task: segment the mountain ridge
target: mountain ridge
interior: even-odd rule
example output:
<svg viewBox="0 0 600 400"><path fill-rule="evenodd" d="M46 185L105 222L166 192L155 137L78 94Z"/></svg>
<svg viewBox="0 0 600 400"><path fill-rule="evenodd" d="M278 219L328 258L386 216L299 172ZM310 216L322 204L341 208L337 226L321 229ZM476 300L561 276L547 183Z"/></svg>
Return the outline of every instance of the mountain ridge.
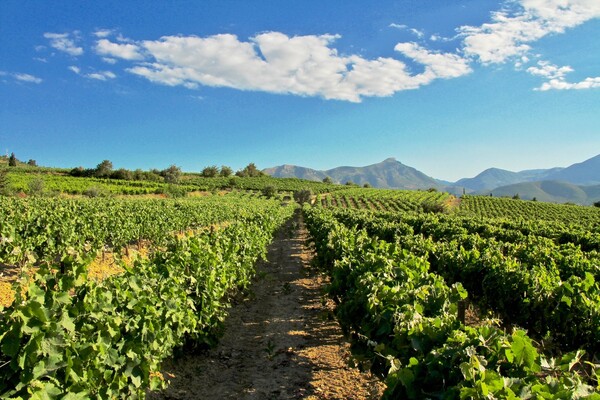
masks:
<svg viewBox="0 0 600 400"><path fill-rule="evenodd" d="M504 196L512 196L516 194L523 198L535 198L542 201L561 202L576 202L582 204L588 204L600 200L600 154L582 162L573 164L565 168L559 167L544 169L532 169L515 172L498 168L488 168L472 178L464 178L451 182L435 179L412 167L403 164L394 157L387 158L381 162L362 167L342 166L326 170L320 170L288 164L264 169L263 172L274 177L292 177L320 181L328 177L337 183L343 184L348 182L380 188L399 189L426 189L433 188L446 191L458 195L465 193L480 194L492 194Z"/></svg>
<svg viewBox="0 0 600 400"><path fill-rule="evenodd" d="M383 188L404 189L427 189L432 187L440 189L443 187L439 182L414 168L403 164L392 157L390 157L379 163L369 165L362 167L346 166L342 166L326 170L320 170L287 164L275 167L264 169L263 172L274 177L293 177L312 180L322 180L328 177L335 182L343 184L347 182L351 182L362 186L367 184L373 187Z"/></svg>

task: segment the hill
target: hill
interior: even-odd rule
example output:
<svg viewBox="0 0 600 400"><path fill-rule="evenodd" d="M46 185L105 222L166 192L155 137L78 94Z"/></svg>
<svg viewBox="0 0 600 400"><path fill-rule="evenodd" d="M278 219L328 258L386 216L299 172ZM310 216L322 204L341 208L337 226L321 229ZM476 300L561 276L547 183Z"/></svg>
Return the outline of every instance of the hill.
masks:
<svg viewBox="0 0 600 400"><path fill-rule="evenodd" d="M577 185L560 181L542 181L538 182L524 182L500 187L496 188L491 191L483 192L483 194L488 194L492 193L494 197L511 197L517 194L521 199L528 200L535 198L539 201L561 203L569 202L588 205L600 200L600 185L587 186Z"/></svg>
<svg viewBox="0 0 600 400"><path fill-rule="evenodd" d="M480 192L478 191L490 190L499 187L525 182L541 181L546 180L553 174L560 172L562 168L527 170L516 172L495 168L490 168L471 178L463 178L456 182L453 186L458 187L463 187L471 191Z"/></svg>
<svg viewBox="0 0 600 400"><path fill-rule="evenodd" d="M574 164L564 169L560 170L548 175L548 179L564 181L580 185L600 185L600 154L583 162Z"/></svg>
<svg viewBox="0 0 600 400"><path fill-rule="evenodd" d="M371 186L379 188L410 189L418 189L439 188L443 187L439 182L414 168L403 164L394 158L388 158L382 162L362 167L343 166L323 171L302 167L290 165L285 165L266 169L262 172L275 177L294 177L313 180L321 180L327 177L331 178L334 182L341 183L352 182L359 185L369 184Z"/></svg>

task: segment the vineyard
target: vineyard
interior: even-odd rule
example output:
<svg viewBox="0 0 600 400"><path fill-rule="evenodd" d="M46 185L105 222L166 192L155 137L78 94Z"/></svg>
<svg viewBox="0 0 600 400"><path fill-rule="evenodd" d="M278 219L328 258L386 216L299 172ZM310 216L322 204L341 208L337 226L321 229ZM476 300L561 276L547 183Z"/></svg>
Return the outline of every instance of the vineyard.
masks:
<svg viewBox="0 0 600 400"><path fill-rule="evenodd" d="M600 211L596 208L471 196L458 199L444 192L366 189L268 178L204 178L191 176L181 183L186 191L209 190L235 185L236 192L181 198L122 198L0 197L0 290L0 397L5 398L143 398L149 390L163 388L167 383L160 366L178 349L191 344L214 345L219 338L232 296L252 284L257 259L263 258L276 230L291 218L297 206L291 193L310 189L313 195L302 209L315 251L314 263L329 276L328 294L336 304L335 315L351 343L356 362L381 378L388 385L383 398L581 398L600 399ZM267 186L285 194L268 199L258 193ZM160 184L141 182L139 188L150 193Z"/></svg>
<svg viewBox="0 0 600 400"><path fill-rule="evenodd" d="M598 360L600 337L600 253L600 213L590 208L519 202L507 199L467 198L455 212L425 212L436 201L444 211L448 201L444 195L403 194L411 199L401 208L393 195L388 196L337 192L332 198L316 203L322 207L305 208L308 226L315 244L319 264L331 275L330 294L338 304L337 317L352 339L359 359L385 379L388 387L384 398L598 398ZM539 215L529 218L531 211Z"/></svg>

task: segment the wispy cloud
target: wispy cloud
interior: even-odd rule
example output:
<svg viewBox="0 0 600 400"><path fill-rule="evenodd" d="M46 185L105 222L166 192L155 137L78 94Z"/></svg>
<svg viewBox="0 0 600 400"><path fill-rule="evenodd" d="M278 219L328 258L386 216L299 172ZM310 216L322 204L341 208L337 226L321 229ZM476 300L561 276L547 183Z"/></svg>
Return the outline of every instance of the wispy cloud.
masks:
<svg viewBox="0 0 600 400"><path fill-rule="evenodd" d="M531 48L530 44L550 34L563 32L567 29L577 26L591 19L600 17L600 2L596 0L522 0L518 2L511 1L506 3L505 8L492 14L492 21L479 26L464 26L458 29L463 38L463 50L466 55L474 58L484 64L502 63L513 57L521 56L527 53Z"/></svg>
<svg viewBox="0 0 600 400"><path fill-rule="evenodd" d="M88 73L82 73L82 69L77 66L70 66L67 68L76 74L89 79L93 79L98 80L105 81L116 78L116 74L110 71L95 71Z"/></svg>
<svg viewBox="0 0 600 400"><path fill-rule="evenodd" d="M43 82L43 79L33 75L25 73L11 73L4 71L0 71L0 76L11 77L15 80L21 82L23 82L39 84Z"/></svg>
<svg viewBox="0 0 600 400"><path fill-rule="evenodd" d="M98 29L92 34L95 36L99 38L105 38L110 36L113 34L113 30L109 29Z"/></svg>
<svg viewBox="0 0 600 400"><path fill-rule="evenodd" d="M557 67L559 66L554 65L547 61L538 61L538 67L529 67L526 72L536 76L540 76L549 79L564 79L565 75L573 71L573 69L569 66Z"/></svg>
<svg viewBox="0 0 600 400"><path fill-rule="evenodd" d="M410 28L408 25L402 24L391 23L388 27L401 30L406 30L410 32L419 38L419 39L424 37L425 35L424 31L414 28Z"/></svg>
<svg viewBox="0 0 600 400"><path fill-rule="evenodd" d="M84 52L83 48L76 45L76 39L73 39L71 34L67 33L44 33L44 37L50 41L50 46L62 52L64 52L72 56L81 56Z"/></svg>

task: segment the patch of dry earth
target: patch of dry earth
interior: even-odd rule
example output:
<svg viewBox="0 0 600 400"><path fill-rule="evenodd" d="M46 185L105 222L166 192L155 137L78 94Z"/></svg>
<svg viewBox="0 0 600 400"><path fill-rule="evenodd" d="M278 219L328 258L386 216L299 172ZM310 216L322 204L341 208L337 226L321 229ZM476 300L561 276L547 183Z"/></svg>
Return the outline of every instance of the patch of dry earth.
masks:
<svg viewBox="0 0 600 400"><path fill-rule="evenodd" d="M308 235L299 212L296 217L278 232L268 251L268 261L259 262L257 278L251 287L251 295L232 308L226 322L224 334L217 347L201 354L184 356L166 363L163 373L170 381L170 387L162 392L149 394L151 399L373 399L381 397L383 386L377 379L348 366L350 354L349 346L344 340L340 327L332 317L332 305L323 295L324 278L310 266L312 254L306 246Z"/></svg>

